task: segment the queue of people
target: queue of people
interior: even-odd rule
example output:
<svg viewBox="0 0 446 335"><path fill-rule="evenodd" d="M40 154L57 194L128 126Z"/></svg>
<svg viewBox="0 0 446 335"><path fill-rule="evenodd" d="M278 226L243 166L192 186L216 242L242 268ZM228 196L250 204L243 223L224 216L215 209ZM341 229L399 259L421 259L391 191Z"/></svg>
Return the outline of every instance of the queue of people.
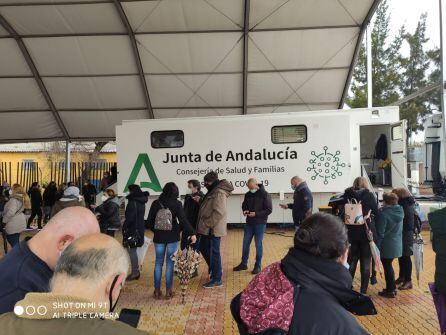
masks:
<svg viewBox="0 0 446 335"><path fill-rule="evenodd" d="M359 177L354 180L353 186L344 191L342 205L356 203L360 204L364 220L356 222L356 224L346 224L350 243L349 265L351 276L355 276L357 264L359 261L361 278L360 292L366 295L369 283L373 285L377 283L375 265L369 243L374 240L379 249L386 282L386 288L378 294L387 298L394 298L397 294L397 289L402 290L412 289L412 283L411 279L412 267L411 259L413 243L415 212L415 201L412 195L404 188L398 188L384 194L381 209L376 195L370 191L367 179L363 177ZM398 259L400 271L396 280L392 264L394 259ZM340 216L345 220L345 211L340 210Z"/></svg>
<svg viewBox="0 0 446 335"><path fill-rule="evenodd" d="M202 286L207 289L222 287L221 238L227 234L227 201L233 190L232 184L212 171L204 176L203 183L208 193L202 194L200 180L187 181L188 192L182 204L179 200L179 187L171 181L165 184L159 197L152 202L146 220L144 215L150 193L142 191L139 185L130 185L122 231L122 247L113 239L114 233L121 225L119 212L120 201L112 189L102 190L102 205L82 202L77 186L67 185L61 196L54 183L39 201L40 186L35 183L27 193L18 185L14 185L8 193L9 200L3 205L3 216L8 242L15 247L0 262L0 315L0 325L5 324L12 329L16 327L32 327L45 320L51 327L61 327L62 321L53 321L45 314L35 318L11 314L15 306L35 302L48 307L49 314L54 312L49 305L55 301L63 301L67 295L84 302L96 299L108 302L108 309L98 308L97 313L112 313L124 282L140 279L137 250L144 242L146 228L152 230L155 249L154 282L154 299L171 299L174 295L173 287L174 265L171 258L180 246L183 250L190 246L201 253L208 267L209 280ZM335 329L334 334L367 334L351 315L374 315L376 310L370 298L366 295L369 283L376 284L370 241L375 241L380 251L386 285L379 295L386 298L395 298L398 290L411 289L412 255L414 199L406 189L396 189L384 195L382 208L363 177L356 178L352 186L345 190L342 200L343 206L354 203L359 205L363 220L348 223L346 210L340 212L340 217L322 213L312 214L313 198L306 182L295 175L290 182L294 194L292 203L279 205L284 209L292 209L295 228L294 244L283 259L262 269L263 241L269 216L273 210L271 197L263 185L254 178L248 180L241 211L245 219L241 261L232 271L243 271L249 268L250 246L254 238L256 254L251 274L256 275L248 285L231 303L231 310L241 334L267 333L273 330L278 334L322 334ZM38 216L33 205L33 194L36 204L50 205L54 198L48 223L33 237L20 241L20 233L30 221L26 219L25 209ZM354 276L359 261L361 278L360 294L352 289ZM400 267L399 278L395 279L393 263L397 257ZM87 288L96 278L101 278L101 282L95 283L96 295ZM162 275L165 263L165 295L162 291ZM104 330L113 325L104 322ZM76 321L63 326L76 326Z"/></svg>

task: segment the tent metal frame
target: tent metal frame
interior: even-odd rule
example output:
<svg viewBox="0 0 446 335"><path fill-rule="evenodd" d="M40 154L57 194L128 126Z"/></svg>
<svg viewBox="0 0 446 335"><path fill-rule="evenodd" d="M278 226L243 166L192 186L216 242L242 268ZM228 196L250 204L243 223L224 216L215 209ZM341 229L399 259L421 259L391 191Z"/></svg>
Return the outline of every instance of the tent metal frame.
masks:
<svg viewBox="0 0 446 335"><path fill-rule="evenodd" d="M65 140L69 142L70 137L66 127L63 122L54 103L53 102L49 93L41 77L29 52L21 37L3 16L0 13L0 25L13 37L17 44L27 64L30 69L39 88L54 117L63 135Z"/></svg>
<svg viewBox="0 0 446 335"><path fill-rule="evenodd" d="M0 26L3 26L9 35L1 35L0 39L9 38L15 39L33 75L0 76L0 79L7 78L34 78L38 85L50 109L40 110L36 109L24 110L0 110L0 113L35 112L52 112L63 135L55 138L23 139L23 141L42 141L63 140L68 141L91 140L111 140L111 138L70 137L68 132L58 112L83 111L102 112L147 110L149 118L154 118L154 109L160 110L179 109L240 109L244 115L248 113L248 108L263 107L274 107L304 105L338 105L338 108L342 108L351 82L354 68L356 64L363 38L368 24L382 0L374 0L362 24L352 24L332 26L283 27L275 28L257 28L265 19L272 15L274 11L250 28L250 0L244 0L243 19L243 25L236 24L239 28L229 29L207 30L151 31L147 32L134 30L131 25L121 3L132 2L137 2L142 0L93 0L88 2L75 0L55 4L41 1L31 2L25 2L18 0L16 2L0 4L0 8L4 7L25 6L50 6L108 4L114 5L121 20L123 31L111 32L44 34L19 34L1 14L0 17ZM291 69L248 70L248 43L250 33L339 29L350 29L352 28L359 29L352 60L349 66ZM243 66L241 71L203 72L181 73L144 73L138 46L137 36L142 35L181 34L208 34L211 33L241 33L243 41ZM138 73L118 74L40 75L34 62L24 43L24 39L32 38L71 37L93 36L129 36ZM281 103L273 104L248 105L247 99L248 95L248 74L275 73L305 71L326 71L328 70L348 70L347 76L340 101L334 102ZM237 106L153 107L151 103L146 76L157 76L172 75L176 76L189 75L217 75L220 74L242 74L242 99L241 106ZM139 76L146 106L144 107L97 109L96 108L84 109L56 108L42 78L66 78L83 77L87 78L102 77L117 77L120 76ZM21 141L21 139L13 140L0 140L0 143L8 143Z"/></svg>
<svg viewBox="0 0 446 335"><path fill-rule="evenodd" d="M118 108L74 108L64 108L57 110L60 112L105 112L128 111L144 111L145 107L140 107ZM154 107L155 110L174 110L178 109L187 110L214 109L242 109L242 106L166 106L162 106L158 107ZM285 103L277 104L273 103L269 104L261 104L247 105L247 108L266 107L273 107L310 105L326 105L330 106L338 104L336 102L317 102L295 103L291 102L289 103ZM0 114L7 113L31 113L48 112L51 110L39 109L24 109L20 110L0 110Z"/></svg>
<svg viewBox="0 0 446 335"><path fill-rule="evenodd" d="M139 73L106 73L102 74L57 74L51 75L45 74L41 74L41 78L89 78L112 77L140 76ZM276 69L262 70L247 70L247 74L256 74L284 72L294 72L317 71L342 70L348 70L351 66L332 66L334 67L312 68L296 68L294 69L290 68L274 70ZM218 72L204 71L202 72L165 72L143 73L144 76L177 76L200 75L237 75L244 74L244 71L222 71ZM33 78L33 75L0 75L0 79L12 79Z"/></svg>
<svg viewBox="0 0 446 335"><path fill-rule="evenodd" d="M342 109L346 98L348 93L353 74L354 69L357 63L358 57L362 42L368 26L375 12L382 1L383 0L374 0L374 1L365 18L360 28L360 30L355 47L350 67L344 87L340 101L338 107L340 109Z"/></svg>
<svg viewBox="0 0 446 335"><path fill-rule="evenodd" d="M126 15L119 0L114 0L113 2L120 17L123 25L126 27L129 38L131 43L132 49L139 75L147 110L150 119L154 118L149 92L140 56L138 49L137 43L134 32Z"/></svg>
<svg viewBox="0 0 446 335"><path fill-rule="evenodd" d="M243 44L243 76L242 81L243 79L242 86L242 114L245 115L247 114L247 94L248 72L248 53L249 45L248 47L249 38L248 40L249 28L250 2L250 0L244 0L244 21Z"/></svg>
<svg viewBox="0 0 446 335"><path fill-rule="evenodd" d="M238 33L245 33L245 29L222 29L218 30L183 30L161 31L141 31L133 32L134 36L145 35L162 35L197 34ZM90 37L113 36L125 36L129 34L126 32L98 32L86 33L77 32L73 33L69 33L25 34L19 35L23 38L43 38L66 37ZM247 29L250 33L273 32L299 31L314 30L323 30L361 28L357 25L340 25L336 26L312 26L292 27L270 28ZM9 38L9 35L1 35L0 38Z"/></svg>

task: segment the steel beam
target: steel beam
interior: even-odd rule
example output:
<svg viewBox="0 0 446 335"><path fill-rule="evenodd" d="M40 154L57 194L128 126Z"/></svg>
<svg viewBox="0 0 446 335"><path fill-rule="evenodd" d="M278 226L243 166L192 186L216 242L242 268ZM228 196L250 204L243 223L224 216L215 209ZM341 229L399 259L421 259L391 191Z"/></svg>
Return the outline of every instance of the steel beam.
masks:
<svg viewBox="0 0 446 335"><path fill-rule="evenodd" d="M357 41L355 47L352 59L347 77L341 97L338 107L340 110L343 107L346 96L347 96L353 74L354 69L356 65L360 49L364 35L368 25L372 18L375 12L382 0L374 0L374 1L365 18L361 26Z"/></svg>
<svg viewBox="0 0 446 335"><path fill-rule="evenodd" d="M139 75L143 93L149 118L152 119L155 117L153 112L150 98L147 84L144 73L140 56L138 49L137 43L134 32L126 15L119 0L114 0L113 2L120 17L123 24L127 31L131 44L135 60Z"/></svg>
<svg viewBox="0 0 446 335"><path fill-rule="evenodd" d="M249 48L248 44L249 38L248 39L249 29L250 3L250 0L244 0L244 24L243 47L243 76L242 81L243 79L242 86L242 103L243 107L242 114L247 114L247 91L248 69L248 48Z"/></svg>
<svg viewBox="0 0 446 335"><path fill-rule="evenodd" d="M255 70L247 71L248 74L277 73L278 72L294 72L317 71L342 70L348 70L350 66L337 66L333 67L313 68L293 68L277 69ZM245 73L242 71L223 71L215 72L203 71L201 72L164 72L144 73L145 76L177 76L200 75L239 75ZM63 74L45 75L41 75L41 78L85 78L116 77L139 76L139 73L110 73L108 74ZM0 75L0 79L10 79L33 78L33 75Z"/></svg>
<svg viewBox="0 0 446 335"><path fill-rule="evenodd" d="M27 34L19 35L23 38L42 38L65 37L74 37L97 36L125 36L129 34L125 32L101 32L83 33L77 32L79 33L63 33L41 34ZM133 32L133 35L141 35L186 34L198 34L221 33L244 33L244 29L221 29L219 30L193 30L151 31L145 32L143 31ZM341 25L337 26L318 26L296 27L269 28L255 29L248 30L251 33L292 31L319 30L344 29L347 28L358 28L358 25ZM0 36L0 38L7 38L10 36Z"/></svg>
<svg viewBox="0 0 446 335"><path fill-rule="evenodd" d="M61 118L55 105L52 100L46 87L42 79L28 50L21 37L3 16L4 15L0 14L0 24L11 36L16 42L18 46L21 51L24 58L32 73L37 84L57 123L66 141L68 141L70 137L66 128Z"/></svg>

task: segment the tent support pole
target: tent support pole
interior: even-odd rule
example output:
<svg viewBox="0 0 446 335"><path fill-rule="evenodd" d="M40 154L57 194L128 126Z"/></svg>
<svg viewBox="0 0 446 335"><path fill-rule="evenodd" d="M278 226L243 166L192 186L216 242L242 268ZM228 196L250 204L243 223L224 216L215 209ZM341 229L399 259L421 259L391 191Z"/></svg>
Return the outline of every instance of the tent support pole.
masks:
<svg viewBox="0 0 446 335"><path fill-rule="evenodd" d="M244 24L243 47L243 91L242 114L245 115L247 114L247 88L248 66L248 50L249 26L250 4L250 0L244 0Z"/></svg>
<svg viewBox="0 0 446 335"><path fill-rule="evenodd" d="M372 108L373 106L373 91L372 70L372 27L370 23L369 23L367 27L366 36L366 41L367 45L366 49L367 53L367 104L368 108Z"/></svg>
<svg viewBox="0 0 446 335"><path fill-rule="evenodd" d="M70 173L71 173L70 169L71 159L71 145L70 141L66 141L65 161L65 181L68 185L69 182L71 182L70 177Z"/></svg>

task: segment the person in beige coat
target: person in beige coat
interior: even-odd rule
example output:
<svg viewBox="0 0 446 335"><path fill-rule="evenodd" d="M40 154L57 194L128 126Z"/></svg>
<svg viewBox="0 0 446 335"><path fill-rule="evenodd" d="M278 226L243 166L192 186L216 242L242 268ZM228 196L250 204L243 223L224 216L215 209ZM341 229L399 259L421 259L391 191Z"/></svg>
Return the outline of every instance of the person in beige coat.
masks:
<svg viewBox="0 0 446 335"><path fill-rule="evenodd" d="M6 234L6 238L9 244L13 247L19 242L20 238L20 233L25 230L26 226L26 218L24 212L25 209L31 209L30 199L20 184L14 184L11 191L11 195L9 201L5 204L3 216L3 221L4 227Z"/></svg>
<svg viewBox="0 0 446 335"><path fill-rule="evenodd" d="M205 288L211 288L223 286L221 279L222 273L220 247L220 243L221 237L225 236L227 232L227 199L234 189L231 183L226 180L219 180L216 172L212 171L204 176L204 183L208 191L201 204L198 216L198 226L197 230L200 235L200 243L199 245L200 251L209 267L210 281L203 286Z"/></svg>

